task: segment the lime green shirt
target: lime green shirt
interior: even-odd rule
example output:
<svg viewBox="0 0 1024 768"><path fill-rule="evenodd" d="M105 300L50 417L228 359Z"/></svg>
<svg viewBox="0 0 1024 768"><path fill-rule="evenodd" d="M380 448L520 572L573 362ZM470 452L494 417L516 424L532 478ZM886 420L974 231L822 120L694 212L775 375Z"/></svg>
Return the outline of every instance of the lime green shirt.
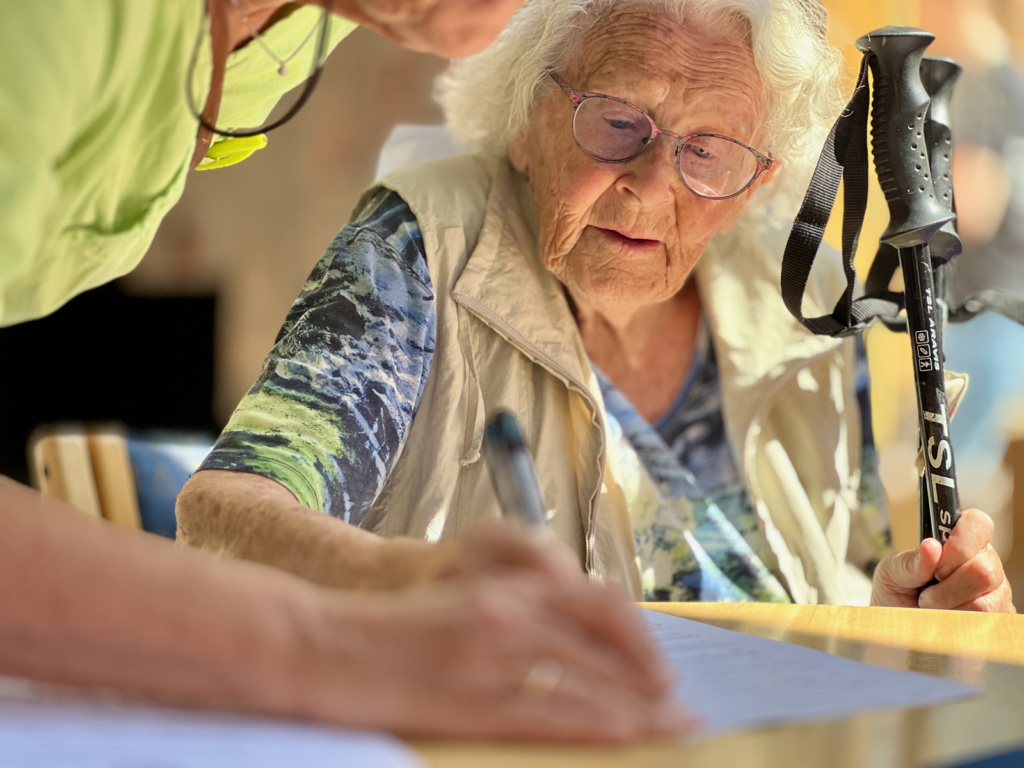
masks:
<svg viewBox="0 0 1024 768"><path fill-rule="evenodd" d="M210 77L208 26L199 0L0 0L0 209L0 325L14 324L50 313L77 294L127 273L143 258L163 217L182 195L198 125L185 99L185 80L197 36L204 35L194 79L197 110L203 107ZM281 96L308 76L316 46L316 34L289 64L287 76L278 75L278 64L254 43L230 55L217 127L240 128L261 125ZM283 59L298 47L320 18L320 8L303 6L265 31L266 44ZM333 17L328 47L332 48L356 25Z"/></svg>

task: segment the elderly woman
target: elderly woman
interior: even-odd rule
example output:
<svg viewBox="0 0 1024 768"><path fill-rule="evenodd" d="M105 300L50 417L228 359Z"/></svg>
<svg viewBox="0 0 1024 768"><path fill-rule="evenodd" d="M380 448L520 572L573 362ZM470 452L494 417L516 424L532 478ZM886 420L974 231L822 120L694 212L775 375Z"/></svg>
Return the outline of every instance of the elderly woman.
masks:
<svg viewBox="0 0 1024 768"><path fill-rule="evenodd" d="M309 280L286 321L261 376L179 501L179 530L194 543L285 567L325 584L387 586L434 578L466 555L460 533L499 512L480 445L488 416L501 409L517 414L535 456L552 529L591 576L615 580L648 599L868 602L878 603L1013 610L1000 562L988 545L992 524L981 512L967 512L945 550L934 541L887 559L888 536L871 461L869 421L858 399L858 354L853 341L810 336L787 314L778 294L778 269L793 198L838 107L840 58L824 41L822 8L804 0L530 0L491 49L453 66L440 91L454 132L479 153L402 170L370 189ZM820 274L808 295L823 308L841 291L841 274Z"/></svg>

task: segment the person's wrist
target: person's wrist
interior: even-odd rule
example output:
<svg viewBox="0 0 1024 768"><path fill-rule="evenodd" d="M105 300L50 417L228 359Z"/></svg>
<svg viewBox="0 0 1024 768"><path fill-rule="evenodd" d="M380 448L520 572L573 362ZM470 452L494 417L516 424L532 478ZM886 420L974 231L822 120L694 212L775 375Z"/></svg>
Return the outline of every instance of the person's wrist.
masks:
<svg viewBox="0 0 1024 768"><path fill-rule="evenodd" d="M259 619L246 629L245 643L231 659L225 660L224 669L232 670L242 690L246 708L260 713L290 717L304 714L303 699L311 661L310 654L320 622L321 607L333 592L300 579L288 576L263 593L257 613Z"/></svg>
<svg viewBox="0 0 1024 768"><path fill-rule="evenodd" d="M296 581L296 588L283 595L273 621L281 628L272 642L265 644L263 662L251 676L257 683L261 711L282 716L358 727L366 721L363 699L365 686L359 684L360 679L366 676L379 610L376 606L377 597L371 594L348 591L341 593L334 589Z"/></svg>
<svg viewBox="0 0 1024 768"><path fill-rule="evenodd" d="M381 655L380 638L394 638L410 625L405 620L395 624L395 618L405 618L396 599L389 597L384 603L374 594L349 592L342 594L328 588L315 587L296 604L290 640L278 661L281 714L302 719L341 724L350 727L380 728L389 726L388 718L396 706L387 693L404 680L381 678Z"/></svg>

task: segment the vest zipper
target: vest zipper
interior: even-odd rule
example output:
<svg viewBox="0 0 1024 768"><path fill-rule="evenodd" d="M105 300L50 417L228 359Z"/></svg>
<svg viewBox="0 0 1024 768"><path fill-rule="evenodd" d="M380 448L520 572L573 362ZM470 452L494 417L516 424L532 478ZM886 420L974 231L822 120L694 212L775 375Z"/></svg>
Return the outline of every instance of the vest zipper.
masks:
<svg viewBox="0 0 1024 768"><path fill-rule="evenodd" d="M798 365L794 363L786 374L775 380L761 398L761 404L744 430L743 467L751 497L756 501L760 497L755 495L753 491L752 474L750 470L755 437L753 433L754 426L762 422L765 414L775 399L780 390L791 383L801 371L806 369L831 355L836 354L841 348L841 344L806 359Z"/></svg>
<svg viewBox="0 0 1024 768"><path fill-rule="evenodd" d="M601 448L599 456L599 484L591 498L587 530L585 532L585 567L591 581L599 580L595 563L595 552L596 520L606 468L606 442L603 428L598 421L599 409L596 401L586 386L574 379L571 373L556 361L536 348L502 317L487 306L469 295L452 293L455 302L465 307L498 332L517 349L558 377L570 389L581 395L591 411L591 421L601 434Z"/></svg>
<svg viewBox="0 0 1024 768"><path fill-rule="evenodd" d="M763 497L755 491L756 484L752 468L756 437L754 433L754 426L763 423L765 415L776 400L779 393L784 387L790 385L801 371L841 351L841 345L837 345L804 360L798 364L794 361L787 373L775 380L762 397L762 402L744 430L743 463L743 472L755 515L759 516L759 502L763 502ZM779 564L779 571L783 571L782 559L768 540L768 545ZM783 572L786 581L790 581L788 573ZM790 553L782 553L788 557Z"/></svg>

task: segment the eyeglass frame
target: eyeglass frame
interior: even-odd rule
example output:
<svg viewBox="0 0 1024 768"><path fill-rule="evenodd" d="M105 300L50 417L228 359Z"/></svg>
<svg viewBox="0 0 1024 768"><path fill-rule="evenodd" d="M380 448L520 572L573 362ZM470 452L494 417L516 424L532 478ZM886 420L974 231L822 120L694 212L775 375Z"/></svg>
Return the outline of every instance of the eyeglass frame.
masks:
<svg viewBox="0 0 1024 768"><path fill-rule="evenodd" d="M553 70L547 73L573 104L573 118L571 124L574 142L585 154L600 162L621 163L633 160L645 151L659 135L667 135L677 140L674 157L678 158L681 150L691 139L702 137L711 137L731 142L751 152L757 161L757 167L753 175L741 189L734 193L723 196L709 196L694 189L689 183L676 162L676 170L687 189L704 199L723 200L734 198L744 193L761 175L772 167L774 159L770 154L765 154L737 139L719 134L704 132L698 132L682 136L675 132L660 128L644 109L624 99L599 92L583 91L574 88ZM592 98L602 98L626 105L643 115L649 122L651 129L651 135L639 150L628 157L614 160L598 157L581 145L576 135L575 122L576 110L585 101Z"/></svg>

